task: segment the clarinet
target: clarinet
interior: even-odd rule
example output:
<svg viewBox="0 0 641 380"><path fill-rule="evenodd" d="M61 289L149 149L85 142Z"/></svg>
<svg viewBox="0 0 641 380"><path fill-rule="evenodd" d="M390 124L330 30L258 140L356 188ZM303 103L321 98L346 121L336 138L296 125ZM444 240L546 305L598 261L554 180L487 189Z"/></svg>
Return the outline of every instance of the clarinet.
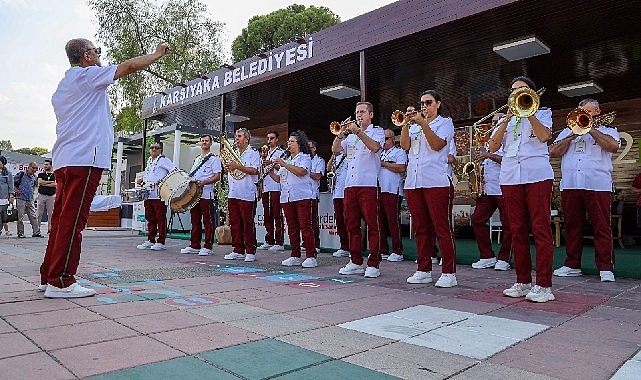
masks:
<svg viewBox="0 0 641 380"><path fill-rule="evenodd" d="M272 163L269 167L265 169L265 171L261 177L254 184L258 187L264 180L274 168L275 164L276 163ZM287 158L290 154L289 148L287 148L280 156L281 160Z"/></svg>

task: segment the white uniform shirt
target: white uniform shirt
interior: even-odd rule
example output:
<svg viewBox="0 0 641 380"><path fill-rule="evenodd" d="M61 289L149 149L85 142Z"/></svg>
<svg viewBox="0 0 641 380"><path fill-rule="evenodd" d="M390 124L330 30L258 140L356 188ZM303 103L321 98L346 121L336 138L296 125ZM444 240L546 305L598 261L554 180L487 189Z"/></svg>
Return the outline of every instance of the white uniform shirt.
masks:
<svg viewBox="0 0 641 380"><path fill-rule="evenodd" d="M272 179L269 175L266 175L263 181L262 186L262 193L269 192L276 192L280 191L280 184ZM273 162L277 158L281 157L284 151L284 150L279 147L276 147L268 153L266 159ZM273 173L276 173L275 169ZM265 173L262 170L261 173Z"/></svg>
<svg viewBox="0 0 641 380"><path fill-rule="evenodd" d="M378 179L381 192L402 195L403 183L403 173L394 172L382 166L381 166ZM395 164L407 164L407 155L404 150L396 146L392 146L391 148L382 152L381 157L381 161L383 161Z"/></svg>
<svg viewBox="0 0 641 380"><path fill-rule="evenodd" d="M211 153L207 153L212 156L194 173L193 178L201 181L209 179L217 173L221 173L222 167L220 157ZM203 186L203 191L200 199L215 199L214 184L208 184ZM199 155L195 159L190 172L193 172L206 156Z"/></svg>
<svg viewBox="0 0 641 380"><path fill-rule="evenodd" d="M498 196L502 195L502 194L499 182L500 172L501 168L501 164L491 159L488 158L483 161L483 187L485 195ZM503 156L504 152L500 149L493 154Z"/></svg>
<svg viewBox="0 0 641 380"><path fill-rule="evenodd" d="M612 191L612 156L613 154L603 149L596 142L592 136L587 133L572 140L566 153L562 156L561 163L561 173L560 190L569 189L581 189L597 191ZM597 128L598 131L614 138L618 143L620 148L620 136L616 128L602 126ZM555 143L571 135L571 129L565 128L556 139Z"/></svg>
<svg viewBox="0 0 641 380"><path fill-rule="evenodd" d="M347 176L347 159L345 154L340 153L335 156L334 165L332 169L335 175L333 195L333 199L340 199L344 198L345 183Z"/></svg>
<svg viewBox="0 0 641 380"><path fill-rule="evenodd" d="M229 194L228 198L249 201L256 201L257 188L254 183L258 181L258 175L245 175L242 179L238 180L235 179L228 173L229 187ZM236 150L237 155L241 158L244 166L254 168L258 170L260 166L260 155L258 151L249 146L245 150L242 155Z"/></svg>
<svg viewBox="0 0 641 380"><path fill-rule="evenodd" d="M287 159L286 162L299 167L306 168L307 172L304 176L300 177L294 174L282 166L278 172L280 179L281 191L280 198L280 202L283 203L293 202L306 199L315 199L315 194L313 188L313 181L310 177L312 162L310 155L299 152L295 157Z"/></svg>
<svg viewBox="0 0 641 380"><path fill-rule="evenodd" d="M513 116L508 123L502 143L503 149L505 153L502 160L500 176L500 185L509 185L533 183L555 178L549 159L548 147L547 143L540 141L533 132L532 127L527 118L521 118L515 133L516 118ZM552 111L548 108L542 108L537 111L535 115L542 125L550 129L552 128ZM510 155L511 147L519 146L515 156Z"/></svg>
<svg viewBox="0 0 641 380"><path fill-rule="evenodd" d="M451 139L448 145L449 152L448 153L448 159L449 161L449 155L456 157L457 153L457 151L455 143L454 138ZM450 177L451 179L453 176L453 167L454 163L450 163L448 162L448 168L447 166L449 178Z"/></svg>
<svg viewBox="0 0 641 380"><path fill-rule="evenodd" d="M150 199L159 199L158 190L158 183L167 176L167 174L176 168L173 162L166 157L161 155L155 158L157 159L148 158L147 164L143 181L147 184L151 184L150 193L148 197Z"/></svg>
<svg viewBox="0 0 641 380"><path fill-rule="evenodd" d="M52 150L53 170L69 166L76 166L95 167L105 169L110 169L114 137L114 121L110 111L107 87L114 82L114 77L117 65L103 67L91 66L84 68L76 66L68 69L52 97L52 103L57 121L56 130L57 138Z"/></svg>
<svg viewBox="0 0 641 380"><path fill-rule="evenodd" d="M317 154L311 159L311 173L320 173L321 175L325 175L326 163L324 159ZM319 200L320 188L320 180L315 180L310 177L313 183L314 197Z"/></svg>
<svg viewBox="0 0 641 380"><path fill-rule="evenodd" d="M453 138L454 132L454 126L452 120L438 115L433 121L429 123L429 126L438 137L446 141L446 145L440 151L434 151L429 145L421 126L414 124L409 127L409 132L411 144L408 154L408 166L404 189L431 188L438 187L448 187L452 184L448 172L448 168L447 157L450 150L449 143Z"/></svg>
<svg viewBox="0 0 641 380"><path fill-rule="evenodd" d="M347 155L347 176L345 184L345 188L354 187L377 187L378 173L380 169L380 157L382 149L377 152L372 152L361 140L356 134L351 134L341 141L341 145L344 151ZM370 124L364 132L369 137L383 146L385 138L384 132L382 128Z"/></svg>

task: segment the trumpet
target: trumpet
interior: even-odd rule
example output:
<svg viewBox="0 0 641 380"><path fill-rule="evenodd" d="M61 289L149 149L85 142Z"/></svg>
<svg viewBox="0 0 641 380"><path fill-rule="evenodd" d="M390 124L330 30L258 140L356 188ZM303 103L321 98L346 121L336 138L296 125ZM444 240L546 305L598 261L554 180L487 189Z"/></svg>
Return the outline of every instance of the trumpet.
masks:
<svg viewBox="0 0 641 380"><path fill-rule="evenodd" d="M331 123L330 124L330 132L335 135L337 136L350 134L352 132L347 131L347 126L353 123L357 125L358 127L358 124L356 120L352 120L350 116L346 121L340 122L335 121Z"/></svg>
<svg viewBox="0 0 641 380"><path fill-rule="evenodd" d="M274 168L276 164L272 162L272 164L265 168L265 170L262 176L254 183L257 187L261 185L261 184L264 180ZM284 159L290 156L289 146L280 156L281 159Z"/></svg>
<svg viewBox="0 0 641 380"><path fill-rule="evenodd" d="M403 112L399 110L395 110L392 114L391 116L391 120L394 125L398 127L402 127L408 124L409 123L408 116L416 115L417 114L421 112L418 110L414 110L403 113Z"/></svg>
<svg viewBox="0 0 641 380"><path fill-rule="evenodd" d="M592 117L587 111L577 108L571 111L570 111L567 117L566 122L572 133L579 136L588 133L593 128L608 125L613 122L616 115L616 111L609 112L609 113Z"/></svg>

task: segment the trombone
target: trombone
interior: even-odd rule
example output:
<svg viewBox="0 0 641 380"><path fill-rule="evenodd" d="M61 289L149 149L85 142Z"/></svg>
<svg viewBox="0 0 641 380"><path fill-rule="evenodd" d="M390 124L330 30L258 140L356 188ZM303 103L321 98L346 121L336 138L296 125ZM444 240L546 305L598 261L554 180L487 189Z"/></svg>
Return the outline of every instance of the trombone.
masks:
<svg viewBox="0 0 641 380"><path fill-rule="evenodd" d="M567 126L571 129L572 133L580 136L588 133L593 128L594 128L611 124L616 116L616 111L611 112L593 117L586 111L577 107L576 109L570 111L566 119Z"/></svg>

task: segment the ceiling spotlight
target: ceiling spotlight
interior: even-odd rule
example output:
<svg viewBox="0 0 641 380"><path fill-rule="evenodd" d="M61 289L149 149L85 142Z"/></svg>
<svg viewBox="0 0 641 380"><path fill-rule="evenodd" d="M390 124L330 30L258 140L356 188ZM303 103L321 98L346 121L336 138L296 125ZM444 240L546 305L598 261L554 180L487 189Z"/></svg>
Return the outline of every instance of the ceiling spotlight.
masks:
<svg viewBox="0 0 641 380"><path fill-rule="evenodd" d="M581 96L603 92L603 90L598 84L593 81L585 81L587 82L582 82L558 86L558 92L568 97Z"/></svg>
<svg viewBox="0 0 641 380"><path fill-rule="evenodd" d="M550 48L535 36L529 36L523 37L513 40L493 45L493 51L509 61L513 61L550 53Z"/></svg>

